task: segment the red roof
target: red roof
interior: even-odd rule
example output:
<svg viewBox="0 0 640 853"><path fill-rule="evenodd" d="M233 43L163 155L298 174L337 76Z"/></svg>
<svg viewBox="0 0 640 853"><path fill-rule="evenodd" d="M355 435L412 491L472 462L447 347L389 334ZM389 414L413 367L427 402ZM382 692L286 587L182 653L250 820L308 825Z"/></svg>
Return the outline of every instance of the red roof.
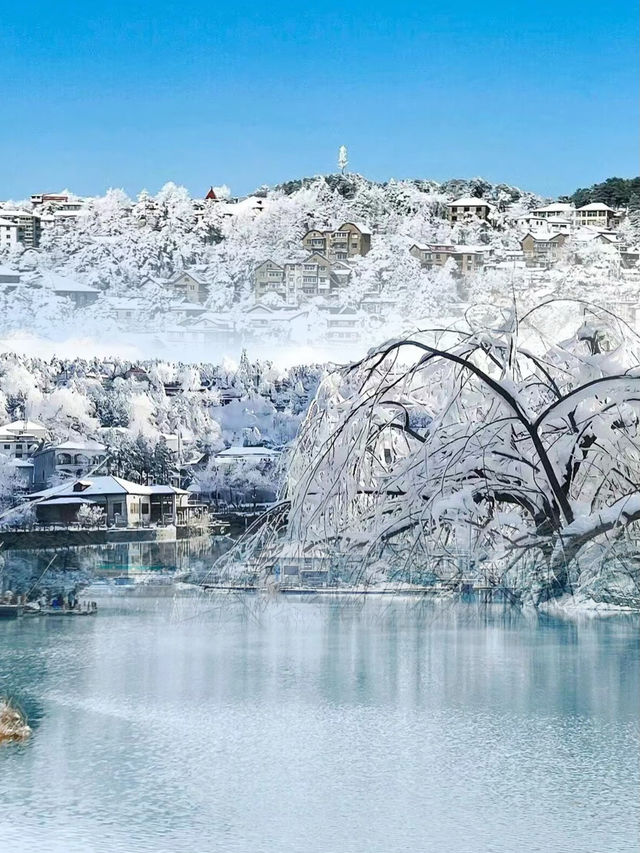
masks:
<svg viewBox="0 0 640 853"><path fill-rule="evenodd" d="M217 197L213 189L213 187L211 187L205 197L205 200L215 200L218 198Z"/></svg>

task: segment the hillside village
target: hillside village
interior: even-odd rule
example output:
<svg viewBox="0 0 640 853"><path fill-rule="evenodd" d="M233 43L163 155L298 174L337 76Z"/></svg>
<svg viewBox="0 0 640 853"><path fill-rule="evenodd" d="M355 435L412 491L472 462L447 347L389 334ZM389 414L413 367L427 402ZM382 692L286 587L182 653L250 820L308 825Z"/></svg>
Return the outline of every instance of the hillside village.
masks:
<svg viewBox="0 0 640 853"><path fill-rule="evenodd" d="M211 188L199 199L191 199L185 189L168 183L154 197L143 191L134 202L120 190L109 190L104 197L80 198L69 192L35 194L25 202L0 202L0 295L3 333L27 329L40 333L81 326L90 334L129 334L136 338L197 345L253 342L346 343L399 332L411 321L456 318L473 304L508 305L514 296L525 305L551 293L569 298L579 296L614 304L625 318L637 326L640 224L635 200L613 206L602 201L549 200L507 185L493 185L483 181L391 181L381 185L354 174L311 178L261 190L245 198L232 198L226 187Z"/></svg>
<svg viewBox="0 0 640 853"><path fill-rule="evenodd" d="M134 363L112 360L41 360L5 353L0 359L0 526L75 522L82 505L87 509L97 502L108 511L102 522L135 526L181 517L186 520L192 508L256 506L275 499L281 470L280 456L294 437L326 368L311 365L280 371L267 362L250 362L245 353L238 365L174 364L159 361ZM129 512L131 501L120 498L123 489L141 505L136 515ZM92 500L97 495L108 496L107 504Z"/></svg>

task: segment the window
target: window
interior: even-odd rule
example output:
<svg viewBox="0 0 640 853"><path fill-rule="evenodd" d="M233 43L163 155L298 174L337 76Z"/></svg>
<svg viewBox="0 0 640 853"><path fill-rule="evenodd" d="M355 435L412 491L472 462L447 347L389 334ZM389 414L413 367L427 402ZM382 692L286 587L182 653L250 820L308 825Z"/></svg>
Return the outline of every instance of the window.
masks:
<svg viewBox="0 0 640 853"><path fill-rule="evenodd" d="M4 444L4 448L5 450L9 450L11 449L11 445L9 444Z"/></svg>
<svg viewBox="0 0 640 853"><path fill-rule="evenodd" d="M121 502L117 502L113 504L113 511L114 515L116 514L121 515L122 513L122 504Z"/></svg>
<svg viewBox="0 0 640 853"><path fill-rule="evenodd" d="M143 503L141 508L142 514L149 514L149 504L147 503Z"/></svg>

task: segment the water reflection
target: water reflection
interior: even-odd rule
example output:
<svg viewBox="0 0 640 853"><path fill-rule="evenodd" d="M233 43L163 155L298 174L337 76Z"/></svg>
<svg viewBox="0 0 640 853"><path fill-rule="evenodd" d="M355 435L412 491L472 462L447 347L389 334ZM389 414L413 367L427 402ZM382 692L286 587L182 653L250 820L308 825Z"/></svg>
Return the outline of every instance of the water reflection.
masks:
<svg viewBox="0 0 640 853"><path fill-rule="evenodd" d="M101 545L53 549L27 550L9 550L0 555L0 593L9 590L19 593L27 592L37 585L45 590L68 590L97 578L136 577L143 573L173 573L188 572L196 574L205 574L215 560L230 547L229 540L205 536L165 542L114 543Z"/></svg>
<svg viewBox="0 0 640 853"><path fill-rule="evenodd" d="M97 620L39 619L0 624L0 684L23 701L36 727L28 745L0 751L0 830L11 850L184 851L380 851L459 853L529 850L621 853L637 849L637 773L638 620L634 617L571 622L536 617L500 607L450 606L407 599L301 602L220 596L216 600L120 599L105 602Z"/></svg>

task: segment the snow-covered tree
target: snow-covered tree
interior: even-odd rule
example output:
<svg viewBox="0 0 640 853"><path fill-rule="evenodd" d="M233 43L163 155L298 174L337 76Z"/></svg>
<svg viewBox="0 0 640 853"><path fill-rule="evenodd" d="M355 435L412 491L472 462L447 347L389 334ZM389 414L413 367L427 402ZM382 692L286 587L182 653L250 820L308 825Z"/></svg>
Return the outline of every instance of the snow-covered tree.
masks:
<svg viewBox="0 0 640 853"><path fill-rule="evenodd" d="M471 576L537 603L575 591L590 595L637 594L640 574L636 556L640 527L640 340L627 326L605 310L590 305L552 301L518 318L512 311L491 327L436 333L421 332L377 346L363 360L328 376L321 386L299 436L289 473L286 496L290 506L284 540L304 543L304 547L327 546L352 565L386 564L387 578L407 579L419 575L449 581Z"/></svg>

